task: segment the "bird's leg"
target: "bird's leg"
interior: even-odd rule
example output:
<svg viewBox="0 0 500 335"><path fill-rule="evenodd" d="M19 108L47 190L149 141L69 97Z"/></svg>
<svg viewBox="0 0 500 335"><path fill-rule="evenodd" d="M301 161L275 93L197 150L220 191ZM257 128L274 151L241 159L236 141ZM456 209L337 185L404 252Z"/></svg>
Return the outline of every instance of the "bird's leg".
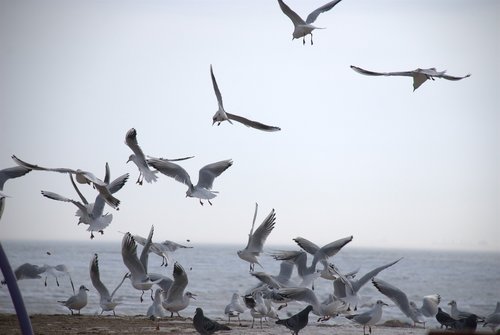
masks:
<svg viewBox="0 0 500 335"><path fill-rule="evenodd" d="M94 235L92 231L90 237L91 240L94 239Z"/></svg>
<svg viewBox="0 0 500 335"><path fill-rule="evenodd" d="M153 289L152 288L150 289L151 293L151 300L155 301L154 300L153 293Z"/></svg>
<svg viewBox="0 0 500 335"><path fill-rule="evenodd" d="M303 38L303 45L305 45L305 35Z"/></svg>
<svg viewBox="0 0 500 335"><path fill-rule="evenodd" d="M201 200L200 198L199 201L202 206L204 205L202 201Z"/></svg>
<svg viewBox="0 0 500 335"><path fill-rule="evenodd" d="M313 45L313 35L311 31L310 35L311 33L311 45Z"/></svg>
<svg viewBox="0 0 500 335"><path fill-rule="evenodd" d="M144 291L142 291L142 293L140 297L140 301L142 304L143 300L143 297Z"/></svg>
<svg viewBox="0 0 500 335"><path fill-rule="evenodd" d="M59 288L60 285L58 281L58 279L56 276L56 283Z"/></svg>
<svg viewBox="0 0 500 335"><path fill-rule="evenodd" d="M369 331L370 335L372 331L371 329L371 326L369 326Z"/></svg>
<svg viewBox="0 0 500 335"><path fill-rule="evenodd" d="M208 203L212 206L212 204L209 199L207 199Z"/></svg>
<svg viewBox="0 0 500 335"><path fill-rule="evenodd" d="M104 234L103 230L99 230L98 232L102 235Z"/></svg>

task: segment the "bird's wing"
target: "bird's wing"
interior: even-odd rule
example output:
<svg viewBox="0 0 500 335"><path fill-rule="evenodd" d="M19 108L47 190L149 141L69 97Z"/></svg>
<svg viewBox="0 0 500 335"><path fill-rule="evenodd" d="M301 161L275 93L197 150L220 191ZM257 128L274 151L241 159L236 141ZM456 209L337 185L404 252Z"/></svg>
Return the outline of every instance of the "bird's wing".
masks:
<svg viewBox="0 0 500 335"><path fill-rule="evenodd" d="M287 288L282 288L277 291L280 295L288 299L297 301L301 301L306 302L315 306L319 306L319 302L314 292L310 289L306 287L291 287Z"/></svg>
<svg viewBox="0 0 500 335"><path fill-rule="evenodd" d="M199 170L199 177L197 187L201 187L209 190L212 188L214 180L217 177L232 165L233 162L230 158L229 160L225 160L209 164L205 166Z"/></svg>
<svg viewBox="0 0 500 335"><path fill-rule="evenodd" d="M402 291L396 287L386 282L379 279L373 278L372 281L373 285L383 294L393 301L405 315L411 318L412 314L408 298L406 294Z"/></svg>
<svg viewBox="0 0 500 335"><path fill-rule="evenodd" d="M387 264L383 265L372 270L367 273L360 278L356 280L351 281L353 287L353 291L358 292L361 288L363 286L373 278L378 275L381 271L395 264L401 260L403 258L401 258L397 260Z"/></svg>
<svg viewBox="0 0 500 335"><path fill-rule="evenodd" d="M13 167L7 168L0 170L0 190L3 190L4 185L7 180L14 178L20 177L26 174L31 171L31 169L21 166L17 166Z"/></svg>
<svg viewBox="0 0 500 335"><path fill-rule="evenodd" d="M213 71L212 65L210 65L210 70L213 87L216 95L219 106L223 108L223 102L222 97L215 78Z"/></svg>
<svg viewBox="0 0 500 335"><path fill-rule="evenodd" d="M455 81L470 77L471 75L472 74L468 74L464 76L453 76L445 74L443 74L439 76L438 77L449 80Z"/></svg>
<svg viewBox="0 0 500 335"><path fill-rule="evenodd" d="M166 240L160 243L160 244L166 248L168 250L172 252L174 252L178 249L183 248L192 248L194 247L182 245L178 243L168 240Z"/></svg>
<svg viewBox="0 0 500 335"><path fill-rule="evenodd" d="M186 273L181 265L177 262L174 264L173 277L174 280L171 286L167 293L165 301L170 302L179 298L183 295L184 290L188 283L188 278Z"/></svg>
<svg viewBox="0 0 500 335"><path fill-rule="evenodd" d="M303 250L312 255L316 254L316 253L320 248L319 246L310 241L306 239L301 237L298 237L293 239Z"/></svg>
<svg viewBox="0 0 500 335"><path fill-rule="evenodd" d="M422 306L420 310L424 316L429 317L433 317L437 314L438 310L438 306L441 300L441 296L438 294L431 294L433 295L424 296L423 299Z"/></svg>
<svg viewBox="0 0 500 335"><path fill-rule="evenodd" d="M270 252L270 256L274 258L276 260L285 260L294 261L299 255L304 254L306 254L302 251L298 251L294 250L295 251L287 250L279 250L271 253Z"/></svg>
<svg viewBox="0 0 500 335"><path fill-rule="evenodd" d="M415 72L413 71L392 72L376 72L363 69L362 68L351 65L350 67L355 71L361 74L373 76L410 76L410 77L414 76Z"/></svg>
<svg viewBox="0 0 500 335"><path fill-rule="evenodd" d="M127 277L128 279L128 274L125 274L122 279L121 281L113 291L111 294L110 298L111 300L114 296L116 292L121 286L125 280Z"/></svg>
<svg viewBox="0 0 500 335"><path fill-rule="evenodd" d="M272 132L281 130L281 128L274 126L265 125L265 124L255 121L250 120L244 117L233 114L227 113L226 111L226 114L228 118L241 123L248 127L249 127L264 131Z"/></svg>
<svg viewBox="0 0 500 335"><path fill-rule="evenodd" d="M101 297L111 298L108 290L105 286L100 279L100 276L98 262L98 254L94 254L94 256L91 260L90 265L90 278L93 285L99 293Z"/></svg>
<svg viewBox="0 0 500 335"><path fill-rule="evenodd" d="M110 193L115 193L123 188L123 187L128 180L129 178L129 174L127 173L120 176L115 179L110 183L109 183L107 187Z"/></svg>
<svg viewBox="0 0 500 335"><path fill-rule="evenodd" d="M307 23L287 5L281 0L278 0L279 5L282 11L285 15L289 17L289 18L295 26L300 25L304 25Z"/></svg>
<svg viewBox="0 0 500 335"><path fill-rule="evenodd" d="M140 260L141 263L146 273L148 272L148 266L149 250L152 244L152 239L154 231L154 226L151 226L151 228L146 242L141 253Z"/></svg>
<svg viewBox="0 0 500 335"><path fill-rule="evenodd" d="M16 156L12 154L12 159L19 165L31 170L48 171L50 171L62 173L75 173L75 175L77 171L72 169L64 168L51 168L41 167L41 166L28 163L20 159Z"/></svg>
<svg viewBox="0 0 500 335"><path fill-rule="evenodd" d="M270 234L274 227L275 223L275 211L276 210L272 209L268 216L264 220L251 236L248 243L247 250L251 252L262 252L264 244L267 238Z"/></svg>
<svg viewBox="0 0 500 335"><path fill-rule="evenodd" d="M343 238L330 243L320 248L314 255L313 259L312 264L316 264L318 262L322 262L326 268L328 267L327 260L329 257L333 257L336 254L347 244L353 240L353 236L348 236L350 237Z"/></svg>
<svg viewBox="0 0 500 335"><path fill-rule="evenodd" d="M75 190L79 196L82 201L83 204L87 205L89 204L88 202L79 189L76 184L73 178L73 175L71 174L69 174L70 180Z"/></svg>
<svg viewBox="0 0 500 335"><path fill-rule="evenodd" d="M147 161L148 164L163 174L175 179L175 180L184 184L191 188L192 185L189 174L187 173L185 169L178 165L169 161L155 158L149 158Z"/></svg>
<svg viewBox="0 0 500 335"><path fill-rule="evenodd" d="M263 283L270 287L271 288L275 289L279 289L282 285L268 274L264 272L250 272L250 274L258 279Z"/></svg>
<svg viewBox="0 0 500 335"><path fill-rule="evenodd" d="M163 275L155 273L149 273L148 275L151 281L156 282L156 283L164 292L168 292L169 288L171 287L173 283L172 279Z"/></svg>
<svg viewBox="0 0 500 335"><path fill-rule="evenodd" d="M137 246L134 239L131 234L127 232L124 236L122 242L122 255L123 261L125 265L129 270L132 274L139 276L145 276L146 272L142 264L139 260L137 256Z"/></svg>
<svg viewBox="0 0 500 335"><path fill-rule="evenodd" d="M60 201L73 203L76 206L84 213L88 212L87 211L87 207L81 203L77 201L67 198L55 193L41 190L41 194L44 196L50 199Z"/></svg>
<svg viewBox="0 0 500 335"><path fill-rule="evenodd" d="M328 11L340 2L342 0L334 0L318 8L312 12L310 13L306 19L306 23L309 24L313 23L321 13Z"/></svg>
<svg viewBox="0 0 500 335"><path fill-rule="evenodd" d="M131 128L126 134L125 141L126 145L131 149L136 156L142 160L145 160L145 156L141 148L138 143L137 138L137 132L135 128Z"/></svg>

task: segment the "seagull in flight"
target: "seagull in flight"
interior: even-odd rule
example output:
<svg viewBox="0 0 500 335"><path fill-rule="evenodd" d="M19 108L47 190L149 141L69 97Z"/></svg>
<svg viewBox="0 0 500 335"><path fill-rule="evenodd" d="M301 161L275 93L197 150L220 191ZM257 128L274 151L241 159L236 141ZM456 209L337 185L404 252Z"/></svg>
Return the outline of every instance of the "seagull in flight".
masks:
<svg viewBox="0 0 500 335"><path fill-rule="evenodd" d="M216 177L220 176L224 171L230 167L234 162L230 159L208 164L199 170L199 175L198 182L195 186L191 181L191 178L184 168L176 164L160 158L149 158L147 161L149 165L155 168L161 173L174 179L188 186L188 190L186 192L186 197L198 198L201 205L203 205L202 200L207 200L210 205L213 205L209 200L216 197L218 192L212 190L213 183Z"/></svg>
<svg viewBox="0 0 500 335"><path fill-rule="evenodd" d="M85 171L78 169L77 170L66 168L49 168L43 167L25 162L13 155L12 159L19 165L32 170L49 171L63 173L68 173L75 176L77 182L81 184L92 184L98 191L102 195L105 202L114 209L118 210L118 208L120 201L112 195L107 187L107 183L106 183L98 178L90 172Z"/></svg>
<svg viewBox="0 0 500 335"><path fill-rule="evenodd" d="M281 0L277 0L282 11L292 22L294 26L294 30L292 36L292 40L295 39L303 38L303 44L305 44L305 38L309 33L311 36L311 45L313 45L313 38L312 31L316 29L325 29L317 27L312 24L317 18L321 13L328 11L338 4L342 0L335 0L328 3L318 8L312 12L308 15L305 21L287 5Z"/></svg>
<svg viewBox="0 0 500 335"><path fill-rule="evenodd" d="M32 170L30 169L21 166L17 166L13 167L7 168L0 170L0 219L2 216L5 204L5 198L9 196L2 192L4 187L5 182L11 179L16 178L23 176Z"/></svg>
<svg viewBox="0 0 500 335"><path fill-rule="evenodd" d="M279 127L266 125L257 121L253 121L238 115L227 113L224 108L223 103L222 97L215 78L213 71L212 64L210 67L211 77L215 93L218 103L218 108L217 112L213 115L213 121L212 126L217 122L219 126L223 121L227 121L232 124L232 120L239 122L245 125L245 126L253 128L264 131L272 132L282 130Z"/></svg>
<svg viewBox="0 0 500 335"><path fill-rule="evenodd" d="M138 143L137 138L137 132L135 128L131 128L126 134L125 143L134 152L129 157L127 163L131 161L138 167L140 173L136 183L142 186L144 179L148 183L156 182L157 178L156 173L158 171L152 171L147 164L146 157ZM165 159L171 161L178 161L193 158L193 156L175 159Z"/></svg>
<svg viewBox="0 0 500 335"><path fill-rule="evenodd" d="M414 91L418 88L425 82L429 79L432 80L436 80L433 78L441 78L449 80L456 81L469 77L470 77L470 73L466 75L461 77L457 76L446 75L446 71L437 71L436 68L432 68L424 69L418 68L412 71L392 72L376 72L367 70L351 65L351 69L361 74L371 76L405 76L413 78L413 85Z"/></svg>
<svg viewBox="0 0 500 335"><path fill-rule="evenodd" d="M254 216L251 229L246 247L242 250L237 251L237 255L242 259L250 263L250 271L254 271L254 265L257 264L262 267L257 258L263 251L263 246L267 238L270 234L274 227L276 218L275 217L275 210L273 209L260 225L254 232L254 227L257 213L258 209L258 205L256 202Z"/></svg>

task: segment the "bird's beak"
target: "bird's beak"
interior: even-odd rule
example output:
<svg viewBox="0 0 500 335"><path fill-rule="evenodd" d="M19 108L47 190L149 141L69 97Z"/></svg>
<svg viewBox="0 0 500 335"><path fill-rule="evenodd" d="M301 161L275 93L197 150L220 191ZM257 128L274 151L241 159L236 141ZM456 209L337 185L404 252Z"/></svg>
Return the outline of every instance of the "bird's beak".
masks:
<svg viewBox="0 0 500 335"><path fill-rule="evenodd" d="M390 306L388 304L384 302L383 305L388 306Z"/></svg>
<svg viewBox="0 0 500 335"><path fill-rule="evenodd" d="M197 299L194 297L198 295L195 294L191 294L191 298L195 300Z"/></svg>

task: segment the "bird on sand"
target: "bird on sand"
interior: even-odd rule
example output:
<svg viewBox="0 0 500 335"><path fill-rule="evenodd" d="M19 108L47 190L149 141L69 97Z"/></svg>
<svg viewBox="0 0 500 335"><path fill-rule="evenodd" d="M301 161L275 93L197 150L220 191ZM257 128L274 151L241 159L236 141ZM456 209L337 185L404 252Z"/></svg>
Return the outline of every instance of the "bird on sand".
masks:
<svg viewBox="0 0 500 335"><path fill-rule="evenodd" d="M239 294L235 292L232 296L230 303L226 305L224 313L228 316L228 322L229 324L232 317L237 317L238 319L239 324L241 325L240 314L244 312L245 312L246 308L242 302L241 298Z"/></svg>
<svg viewBox="0 0 500 335"><path fill-rule="evenodd" d="M186 197L191 197L198 198L201 205L203 205L202 200L207 200L210 205L212 205L210 200L217 196L218 192L212 190L214 179L219 176L234 163L231 159L208 164L199 170L199 175L198 182L195 186L191 181L190 177L186 170L179 165L166 160L158 158L149 158L147 161L149 165L155 168L161 173L174 179L188 186L188 190L186 192Z"/></svg>
<svg viewBox="0 0 500 335"><path fill-rule="evenodd" d="M309 305L306 308L294 315L287 319L282 319L275 321L277 322L274 323L283 325L292 331L292 334L297 335L298 335L300 330L307 326L309 317L309 313L313 310L313 306Z"/></svg>
<svg viewBox="0 0 500 335"><path fill-rule="evenodd" d="M250 271L254 271L254 265L257 264L262 267L257 258L263 251L263 246L266 240L274 228L276 217L274 209L273 208L268 215L254 232L254 227L258 209L258 205L256 202L252 226L249 235L247 244L245 248L241 250L237 251L237 255L243 260L250 263Z"/></svg>
<svg viewBox="0 0 500 335"><path fill-rule="evenodd" d="M209 335L214 333L218 331L228 331L232 329L227 326L221 324L207 317L205 317L202 309L198 307L195 312L193 319L193 325L197 332L202 335Z"/></svg>
<svg viewBox="0 0 500 335"><path fill-rule="evenodd" d="M70 311L72 316L74 314L73 310L77 310L79 315L80 314L80 310L84 308L87 304L88 300L87 299L87 291L90 291L83 285L81 285L77 294L72 296L66 300L64 301L57 301L67 307Z"/></svg>
<svg viewBox="0 0 500 335"><path fill-rule="evenodd" d="M126 134L125 143L133 152L128 158L127 163L131 161L136 165L139 170L139 176L136 182L137 184L142 185L144 180L148 183L156 182L157 180L156 171L151 170L147 164L146 157L138 143L137 138L137 132L135 128L131 128ZM193 157L192 155L191 157L187 157L175 159L165 159L171 161L177 161L189 159Z"/></svg>
<svg viewBox="0 0 500 335"><path fill-rule="evenodd" d="M311 36L311 45L313 45L313 38L312 31L316 29L323 29L325 28L320 28L313 25L314 22L321 13L328 11L338 4L342 0L335 0L328 3L318 8L312 12L308 15L305 21L295 12L287 5L281 0L277 0L282 11L292 22L294 26L294 30L292 34L292 40L295 39L303 38L303 44L305 44L305 38L309 33Z"/></svg>
<svg viewBox="0 0 500 335"><path fill-rule="evenodd" d="M371 327L380 321L383 312L382 309L383 306L389 306L381 300L378 300L373 308L365 312L359 314L347 315L345 317L358 323L363 325L363 334L366 335L366 327L368 326L370 335L372 331Z"/></svg>
<svg viewBox="0 0 500 335"><path fill-rule="evenodd" d="M351 68L355 71L361 74L371 76L405 76L413 78L413 87L414 91L418 88L425 82L430 79L431 80L435 80L435 78L440 78L455 81L470 77L470 73L464 76L453 76L446 74L446 71L437 71L436 68L432 68L424 69L418 68L412 71L390 72L377 72L366 70L356 66L351 65Z"/></svg>
<svg viewBox="0 0 500 335"><path fill-rule="evenodd" d="M227 113L224 108L223 103L222 97L215 78L213 71L212 64L210 67L211 77L214 89L218 103L218 109L212 118L213 122L212 124L213 126L216 122L219 126L223 121L227 121L232 124L231 120L239 122L248 127L264 131L272 132L282 130L279 127L266 125L257 121L253 121L238 115Z"/></svg>
<svg viewBox="0 0 500 335"><path fill-rule="evenodd" d="M169 288L167 292L164 300L162 304L165 309L170 312L172 318L174 312L180 317L179 311L183 310L188 307L191 299L195 299L196 294L190 292L185 290L188 284L188 279L187 274L179 262L174 263L173 278L173 283Z"/></svg>

